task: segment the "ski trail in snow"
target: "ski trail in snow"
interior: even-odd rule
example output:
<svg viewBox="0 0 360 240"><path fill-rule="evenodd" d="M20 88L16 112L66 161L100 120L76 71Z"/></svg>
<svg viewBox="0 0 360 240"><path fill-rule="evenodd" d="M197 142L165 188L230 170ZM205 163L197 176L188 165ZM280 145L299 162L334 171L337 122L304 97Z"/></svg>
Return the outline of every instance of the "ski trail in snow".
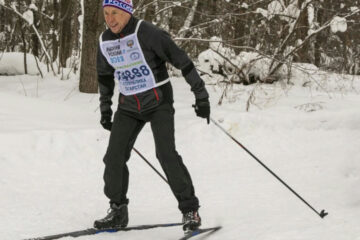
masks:
<svg viewBox="0 0 360 240"><path fill-rule="evenodd" d="M301 111L293 107L309 101L307 93L297 87L275 105L261 110L254 108L249 112L244 112L242 102L226 102L220 107L216 105L219 93L209 88L212 105L212 115L215 120L222 119L221 125L318 209L325 209L331 214L323 220L317 217L281 185L244 151L234 143L213 124L207 125L205 120L196 117L191 106L195 99L183 79L176 79L173 83L174 87L176 115L176 140L177 148L190 172L201 204L200 212L204 228L222 224L224 228L210 239L252 239L295 240L314 239L359 240L360 195L358 190L360 165L357 157L360 153L359 95L351 95L342 99L314 99L324 101L324 108L312 113ZM63 85L50 81L43 83L40 97L25 97L18 92L12 90L15 84L8 81L0 96L0 203L0 239L9 240L55 234L61 232L72 231L92 226L93 220L106 214L108 203L102 192L103 156L106 150L109 133L99 126L99 113L93 111L98 103L90 103L88 95L76 94L64 103L63 98L70 84L64 89ZM177 222L182 219L169 187L133 152L129 164L130 171L129 208L131 225L165 222ZM142 232L107 234L80 239L175 239L182 235L182 228L176 229L157 229ZM159 164L156 159L151 128L147 125L136 140L135 147L160 170ZM31 84L32 79L24 80L29 92ZM47 89L53 96L46 94Z"/></svg>

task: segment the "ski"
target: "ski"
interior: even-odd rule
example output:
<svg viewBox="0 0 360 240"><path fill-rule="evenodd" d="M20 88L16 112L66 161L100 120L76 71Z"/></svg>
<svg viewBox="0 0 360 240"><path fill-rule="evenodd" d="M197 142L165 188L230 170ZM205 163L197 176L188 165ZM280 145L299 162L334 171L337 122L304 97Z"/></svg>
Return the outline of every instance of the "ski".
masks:
<svg viewBox="0 0 360 240"><path fill-rule="evenodd" d="M76 237L92 235L103 233L107 232L110 233L121 231L142 230L157 228L167 227L178 226L182 225L182 223L167 223L163 224L157 224L143 225L133 226L122 228L116 228L102 229L90 228L72 232L63 233L52 235L41 237L40 237L25 239L23 240L48 240L59 239L65 237L72 237L76 238Z"/></svg>
<svg viewBox="0 0 360 240"><path fill-rule="evenodd" d="M215 226L217 227L205 228L200 228L196 230L194 230L186 234L184 234L186 235L178 240L186 240L199 235L205 233L207 233L206 237L216 232L222 228L221 226Z"/></svg>

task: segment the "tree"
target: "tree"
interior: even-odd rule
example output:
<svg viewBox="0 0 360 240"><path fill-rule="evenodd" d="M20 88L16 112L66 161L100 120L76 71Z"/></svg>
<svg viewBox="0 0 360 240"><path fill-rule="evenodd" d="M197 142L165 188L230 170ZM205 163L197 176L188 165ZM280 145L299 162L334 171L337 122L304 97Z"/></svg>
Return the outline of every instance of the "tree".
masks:
<svg viewBox="0 0 360 240"><path fill-rule="evenodd" d="M71 56L72 50L71 34L72 32L71 30L72 10L74 6L73 0L62 0L60 3L60 29L59 34L60 32L59 40L60 44L59 53L59 62L60 62L59 66L62 67L66 67L66 60Z"/></svg>
<svg viewBox="0 0 360 240"><path fill-rule="evenodd" d="M58 53L58 45L57 34L59 15L59 11L58 0L54 0L53 3L53 15L54 13L52 24L53 29L52 30L52 61L54 61L57 59Z"/></svg>
<svg viewBox="0 0 360 240"><path fill-rule="evenodd" d="M342 73L360 74L360 30L359 26L360 18L359 6L360 0L241 0L222 1L218 0L183 0L171 1L149 0L133 0L135 9L134 16L147 20L168 31L174 39L192 58L196 59L200 53L208 49L213 37L220 40L224 46L233 50L238 56L241 52L256 51L262 56L274 58L272 69L276 70L284 63L290 67L293 60L299 62L309 62L320 68ZM100 0L86 1L85 14L80 7L82 1L66 0L0 0L0 51L13 52L18 52L22 51L31 52L50 67L55 61L61 73L67 59L72 56L72 66L75 74L82 50L85 57L83 66L88 68L81 71L83 75L86 71L90 71L84 78L81 74L81 85L88 81L93 81L91 91L96 91L95 54L93 50L97 48L98 32L104 25ZM329 24L335 16L346 18L347 28L345 32L334 32L330 30ZM23 19L23 13L33 12L33 25L29 26ZM80 15L86 18L82 21L77 21ZM80 29L85 32L80 38ZM297 49L288 55L288 50ZM86 6L93 4L94 8ZM14 13L17 8L19 13Z"/></svg>
<svg viewBox="0 0 360 240"><path fill-rule="evenodd" d="M97 48L98 44L99 32L99 26L98 24L99 14L102 0L84 0L83 27L82 42L81 61L80 78L80 82L79 86L80 92L89 93L97 93L98 89L96 67L96 51L93 50Z"/></svg>

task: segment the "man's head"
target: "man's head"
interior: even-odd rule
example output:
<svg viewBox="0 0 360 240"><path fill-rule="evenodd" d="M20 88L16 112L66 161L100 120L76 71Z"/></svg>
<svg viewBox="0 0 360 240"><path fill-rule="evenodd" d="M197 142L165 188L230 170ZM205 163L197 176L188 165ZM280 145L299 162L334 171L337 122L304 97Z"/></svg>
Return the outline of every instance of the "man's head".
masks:
<svg viewBox="0 0 360 240"><path fill-rule="evenodd" d="M122 30L126 25L130 19L133 11L133 7L132 0L104 0L103 3L103 8L105 20L108 26L113 33L120 33Z"/></svg>

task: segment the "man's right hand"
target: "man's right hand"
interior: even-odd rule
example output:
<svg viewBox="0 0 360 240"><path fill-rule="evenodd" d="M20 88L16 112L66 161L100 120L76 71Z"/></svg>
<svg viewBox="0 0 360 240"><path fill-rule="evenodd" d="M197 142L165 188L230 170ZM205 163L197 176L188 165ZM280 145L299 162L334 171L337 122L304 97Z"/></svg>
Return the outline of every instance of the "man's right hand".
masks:
<svg viewBox="0 0 360 240"><path fill-rule="evenodd" d="M104 129L111 131L112 126L111 117L109 116L101 116L101 118L100 123Z"/></svg>

